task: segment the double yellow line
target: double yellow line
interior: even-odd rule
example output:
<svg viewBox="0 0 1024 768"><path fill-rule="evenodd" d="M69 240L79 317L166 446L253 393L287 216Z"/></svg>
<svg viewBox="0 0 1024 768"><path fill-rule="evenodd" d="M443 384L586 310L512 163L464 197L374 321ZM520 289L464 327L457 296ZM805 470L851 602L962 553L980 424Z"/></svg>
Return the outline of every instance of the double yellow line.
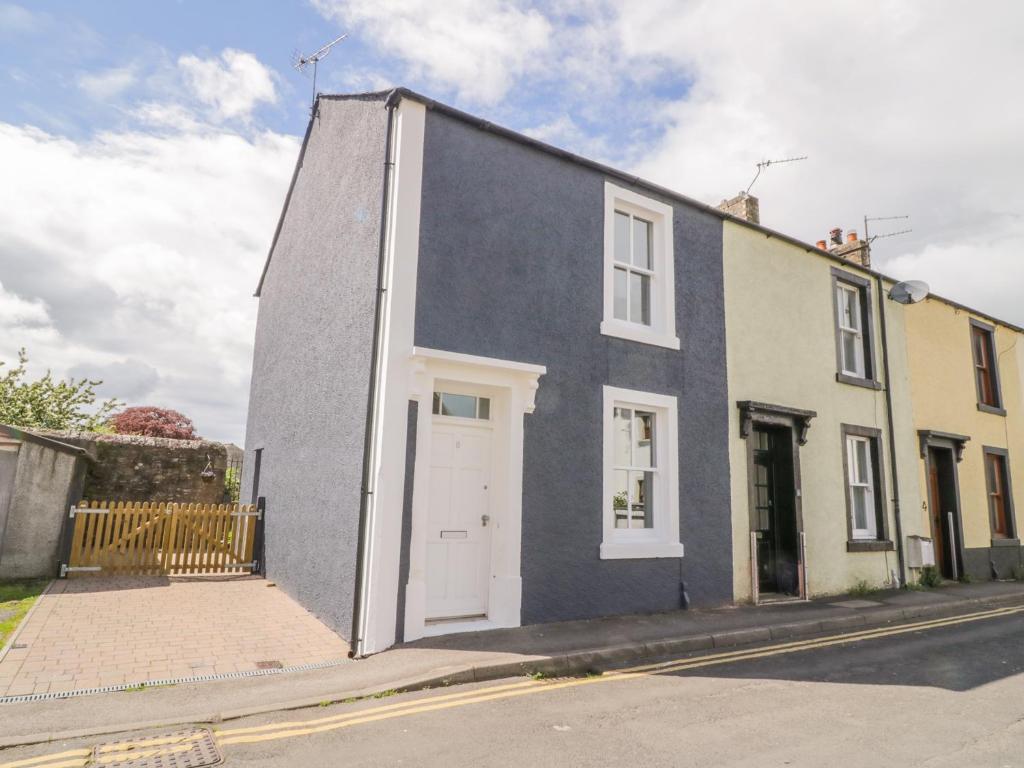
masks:
<svg viewBox="0 0 1024 768"><path fill-rule="evenodd" d="M533 694L550 692L566 688L630 680L643 675L663 674L762 658L930 629L1011 615L1024 611L1024 606L980 612L952 618L924 621L896 627L860 631L808 640L787 642L761 648L711 654L688 659L647 664L608 672L600 676L555 680L529 680L443 695L437 695L360 711L314 719L216 731L218 744L223 745L263 742L309 735L379 721Z"/></svg>
<svg viewBox="0 0 1024 768"><path fill-rule="evenodd" d="M983 611L950 618L923 621L893 627L859 631L800 641L785 642L759 648L726 652L635 666L585 678L526 680L440 695L431 695L408 701L325 717L214 731L219 746L265 742L311 735L369 723L494 701L582 686L631 680L642 676L677 672L774 656L1002 617L1024 612L1022 606ZM132 750L132 756L167 754L167 750L184 749L179 740L149 739L131 743L100 747L98 762L89 762L93 750L80 749L8 763L0 764L0 768L83 768L87 765L106 765L126 757L117 752Z"/></svg>

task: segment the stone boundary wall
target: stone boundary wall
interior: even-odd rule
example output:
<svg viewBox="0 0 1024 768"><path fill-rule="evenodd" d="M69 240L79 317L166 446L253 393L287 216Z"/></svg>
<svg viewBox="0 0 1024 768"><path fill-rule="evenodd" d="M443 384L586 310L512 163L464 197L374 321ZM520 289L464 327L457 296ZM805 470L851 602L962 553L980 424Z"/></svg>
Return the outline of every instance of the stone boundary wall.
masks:
<svg viewBox="0 0 1024 768"><path fill-rule="evenodd" d="M228 449L224 444L202 440L179 440L140 436L85 433L44 432L49 436L85 449L92 460L86 471L83 498L93 500L162 501L181 503L221 503L227 501L224 488ZM212 476L203 476L208 468Z"/></svg>

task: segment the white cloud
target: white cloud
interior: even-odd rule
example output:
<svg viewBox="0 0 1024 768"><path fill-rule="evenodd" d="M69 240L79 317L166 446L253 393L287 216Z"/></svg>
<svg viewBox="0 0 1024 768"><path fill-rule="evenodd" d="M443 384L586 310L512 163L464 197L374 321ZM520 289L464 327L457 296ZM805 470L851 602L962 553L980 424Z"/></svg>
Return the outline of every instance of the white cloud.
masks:
<svg viewBox="0 0 1024 768"><path fill-rule="evenodd" d="M593 156L608 155L632 172L714 205L749 185L759 160L808 155L808 161L769 169L755 186L765 224L813 243L834 226L860 230L864 216L910 215L911 234L875 241L875 266L932 282L936 290L1024 325L1024 269L1019 269L1024 191L1016 170L1024 166L1024 102L1014 98L1024 63L1019 31L1024 25L1024 6L1005 0L987 5L985 13L970 5L944 0L925 5L883 0L866 12L858 0L793 0L784 4L662 0L617 5L601 0L555 0L543 7L525 0L403 0L385 5L364 0L314 0L316 6L403 68L405 76L429 84L439 96L497 108L529 124L531 103L549 109L528 133ZM595 135L588 125L603 126L608 135ZM889 231L880 221L873 232Z"/></svg>
<svg viewBox="0 0 1024 768"><path fill-rule="evenodd" d="M240 441L245 418L256 302L251 296L287 186L300 142L294 137L259 131L249 138L193 121L183 130L154 135L138 131L109 132L77 142L36 129L0 123L0 165L18 185L0 185L0 273L0 360L13 361L18 347L28 346L32 370L37 373L49 367L58 376L86 373L104 378L103 396L140 397L147 403L175 408L191 416L204 436Z"/></svg>
<svg viewBox="0 0 1024 768"><path fill-rule="evenodd" d="M627 53L660 59L662 74L681 74L694 82L687 96L665 104L658 116L667 125L663 138L633 170L645 176L714 204L748 185L758 160L808 154L808 161L768 170L757 184L764 224L808 240L818 240L833 226L861 230L863 216L910 215L913 234L875 242L875 265L934 283L934 289L1024 325L1024 278L1019 262L1024 194L1015 170L1024 167L1024 104L1006 96L1016 90L1024 62L1018 31L1024 23L1024 7L998 2L980 14L975 7L946 2L925 6L891 2L876 4L868 14L859 2L762 4L696 3L683 6L666 1L632 5L619 21L619 36ZM887 231L882 221L873 230Z"/></svg>
<svg viewBox="0 0 1024 768"><path fill-rule="evenodd" d="M273 103L278 100L272 71L266 67L251 53L226 48L218 58L201 59L193 55L184 55L179 58L178 65L193 95L200 101L213 109L215 118L248 120L253 110L261 103Z"/></svg>
<svg viewBox="0 0 1024 768"><path fill-rule="evenodd" d="M551 43L552 25L540 11L503 0L396 0L387 4L371 0L314 0L314 4L326 15L335 18L348 28L356 28L359 34L381 50L404 61L409 76L424 80L436 88L453 91L469 101L492 104L504 97L517 79L539 67Z"/></svg>
<svg viewBox="0 0 1024 768"><path fill-rule="evenodd" d="M77 79L78 87L92 98L101 101L105 101L121 93L136 83L137 77L134 66L122 66L96 72L80 73Z"/></svg>

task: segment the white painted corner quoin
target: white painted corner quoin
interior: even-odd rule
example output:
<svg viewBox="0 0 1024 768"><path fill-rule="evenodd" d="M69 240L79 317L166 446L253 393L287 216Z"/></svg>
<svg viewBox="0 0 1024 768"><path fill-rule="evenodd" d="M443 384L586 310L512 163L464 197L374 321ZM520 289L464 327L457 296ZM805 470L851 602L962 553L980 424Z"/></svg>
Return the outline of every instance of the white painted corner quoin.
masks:
<svg viewBox="0 0 1024 768"><path fill-rule="evenodd" d="M432 633L460 631L461 623L429 628L427 617L427 584L426 521L430 495L433 419L430 405L435 387L491 398L489 425L493 432L489 502L492 517L489 583L485 615L475 628L519 626L521 599L520 559L522 500L523 415L533 412L539 377L547 371L543 366L414 347L414 330L426 107L415 101L402 98L393 114L392 181L385 207L384 300L379 340L378 387L373 409L363 577L360 595L362 606L354 653L360 656L381 651L394 644L401 620L406 641ZM419 401L414 459L414 477L408 582L399 584L410 399ZM405 616L398 618L399 595L405 590Z"/></svg>

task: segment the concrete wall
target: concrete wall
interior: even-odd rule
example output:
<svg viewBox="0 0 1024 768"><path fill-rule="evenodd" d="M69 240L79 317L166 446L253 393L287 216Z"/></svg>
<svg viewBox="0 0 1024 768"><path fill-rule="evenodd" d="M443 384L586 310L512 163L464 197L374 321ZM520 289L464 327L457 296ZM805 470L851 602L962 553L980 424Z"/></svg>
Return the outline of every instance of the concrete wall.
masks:
<svg viewBox="0 0 1024 768"><path fill-rule="evenodd" d="M0 579L46 578L56 576L60 554L61 536L64 523L68 518L69 499L80 489L84 458L25 439L19 446L16 472L5 522L0 531Z"/></svg>
<svg viewBox="0 0 1024 768"><path fill-rule="evenodd" d="M818 412L809 429L807 444L800 449L803 524L807 542L808 584L811 595L842 592L861 580L881 586L897 566L896 552L847 552L846 484L841 429L843 423L881 429L886 486L885 496L890 535L895 537L887 420L884 392L837 382L834 309L831 271L837 262L728 221L724 229L725 296L728 349L729 429L735 562L734 581L737 599L750 599L750 527L746 441L740 437L738 401L751 400ZM916 523L921 497L912 469L916 464L916 441L913 433L903 325L904 307L886 300L897 444L898 467L906 467L899 478L905 535L926 532ZM877 286L872 286L876 360L879 381L883 377ZM850 273L865 275L851 264Z"/></svg>
<svg viewBox="0 0 1024 768"><path fill-rule="evenodd" d="M677 351L600 335L603 311L604 174L429 110L426 124L415 339L419 346L548 366L537 393L535 413L525 419L522 544L523 623L679 608L681 578L698 605L725 603L732 599L732 558L729 525L729 481L720 220L713 215L666 199L673 206L677 329L683 347ZM678 396L680 529L687 555L680 559L601 560L603 384Z"/></svg>
<svg viewBox="0 0 1024 768"><path fill-rule="evenodd" d="M914 405L914 425L916 429L941 431L970 437L958 470L962 522L966 552L965 564L973 579L991 578L989 560L995 558L1001 577L1009 577L1012 566L1023 562L1020 547L993 548L982 448L986 446L1008 449L1018 537L1024 524L1024 376L1024 334L1003 326L996 326L995 338L1001 387L1006 417L978 410L970 332L971 313L936 299L929 299L907 310L907 328L910 366ZM922 499L927 499L927 479L924 461L918 456L915 466ZM922 526L929 526L927 510L919 508ZM991 326L990 319L976 318Z"/></svg>
<svg viewBox="0 0 1024 768"><path fill-rule="evenodd" d="M363 448L373 330L387 112L382 98L364 99L320 99L320 111L311 128L305 158L299 170L286 217L266 275L259 306L248 420L242 498L247 501L251 492L255 449L262 449L259 494L267 498L266 555L268 577L346 638L351 629Z"/></svg>

